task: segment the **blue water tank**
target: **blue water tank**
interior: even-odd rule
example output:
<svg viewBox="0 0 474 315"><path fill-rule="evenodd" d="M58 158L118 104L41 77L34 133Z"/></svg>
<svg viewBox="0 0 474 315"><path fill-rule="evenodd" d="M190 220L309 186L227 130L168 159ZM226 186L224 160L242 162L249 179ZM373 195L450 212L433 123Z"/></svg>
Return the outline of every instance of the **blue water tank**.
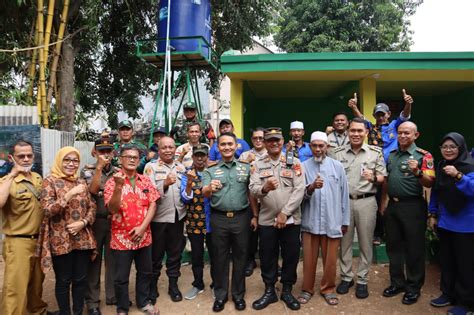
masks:
<svg viewBox="0 0 474 315"><path fill-rule="evenodd" d="M210 0L172 0L170 6L170 28L169 37L203 36L210 45L211 41L211 9ZM158 38L166 38L168 15L168 0L161 0L159 5L158 24ZM188 39L184 40L171 40L170 45L178 52L195 51L199 50L199 41L194 39ZM158 52L165 52L166 48L166 41L161 39L158 43ZM206 44L202 44L200 51L204 56L208 56L209 50Z"/></svg>

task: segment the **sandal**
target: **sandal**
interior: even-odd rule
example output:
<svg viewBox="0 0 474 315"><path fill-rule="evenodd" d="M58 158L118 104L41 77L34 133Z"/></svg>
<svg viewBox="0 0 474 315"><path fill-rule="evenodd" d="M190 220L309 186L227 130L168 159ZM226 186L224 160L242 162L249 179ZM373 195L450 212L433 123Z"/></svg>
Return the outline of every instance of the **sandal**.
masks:
<svg viewBox="0 0 474 315"><path fill-rule="evenodd" d="M302 291L299 295L297 299L300 303L301 304L307 304L312 297L312 294L306 291Z"/></svg>
<svg viewBox="0 0 474 315"><path fill-rule="evenodd" d="M336 294L334 293L329 293L325 294L321 294L325 300L328 305L333 306L338 305L339 301L339 300Z"/></svg>

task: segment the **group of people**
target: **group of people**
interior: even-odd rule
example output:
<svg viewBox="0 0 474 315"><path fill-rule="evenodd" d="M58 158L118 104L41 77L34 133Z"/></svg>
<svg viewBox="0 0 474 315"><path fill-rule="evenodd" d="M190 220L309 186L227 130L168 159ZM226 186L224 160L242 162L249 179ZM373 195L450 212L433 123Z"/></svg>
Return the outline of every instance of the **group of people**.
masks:
<svg viewBox="0 0 474 315"><path fill-rule="evenodd" d="M225 119L220 122L217 139L211 127L197 119L192 103L185 106L186 139L177 140L176 135L183 138L183 128L175 129L174 138L158 127L154 146L148 150L133 139L133 125L127 120L118 124L120 140L114 144L106 134L95 142L93 153L97 162L80 170L81 154L73 147L62 147L57 153L50 175L43 179L30 169L35 158L30 142L21 139L12 146L9 159L15 165L9 174L0 179L0 206L3 210L5 239L3 252L5 263L2 314L45 313L47 305L41 298L44 273L52 267L55 274L55 293L59 308L56 314L82 314L85 306L91 315L100 315L101 259L105 259L105 303L116 306L117 314L127 314L132 304L129 295L129 279L132 263L136 269L135 303L145 314L158 314L158 283L164 263L168 280L168 294L172 301L179 302L183 297L178 285L182 253L188 240L191 247L193 280L183 299L192 300L204 291L204 252L207 247L210 261L210 285L215 299L211 309L215 312L223 311L230 295L236 310L246 310L245 277L251 275L256 265L254 256L258 250L264 293L252 303L252 309L261 310L281 299L291 311L310 301L315 293L316 269L320 250L322 255L323 269L319 292L328 305L338 305L338 294L347 294L355 284L355 296L361 300L369 296L368 284L374 234L378 214L385 228L390 277L388 287L381 293L385 298L403 293L402 304L417 303L425 277L425 232L427 225L437 230L440 239L441 295L430 303L436 307L451 305L448 314L464 314L474 311L474 254L469 249L474 243L474 163L463 136L452 131L440 141L441 159L436 165L430 153L416 146L419 133L416 124L409 121L413 99L403 90L404 108L400 116L390 122L390 109L385 103L376 104L373 114L377 123L371 124L357 109L357 94L347 103L355 117L350 122L346 113L335 113L331 128L311 133L309 143L304 141L304 123L296 120L290 124L290 140L286 142L280 127L256 128L251 133L252 147L234 135L232 121ZM302 288L297 295L293 294L301 248L303 252ZM357 268L353 273L352 246L356 232L360 248L360 256ZM426 204L424 188L432 188L430 203ZM275 291L278 280L282 284L280 297ZM335 283L338 268L341 282Z"/></svg>

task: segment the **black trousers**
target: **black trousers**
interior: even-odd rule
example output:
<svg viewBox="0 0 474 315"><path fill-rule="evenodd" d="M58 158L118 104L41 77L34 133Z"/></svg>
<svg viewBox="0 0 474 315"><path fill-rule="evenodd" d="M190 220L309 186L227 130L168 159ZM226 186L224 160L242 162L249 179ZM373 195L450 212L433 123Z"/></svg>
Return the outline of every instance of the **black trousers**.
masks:
<svg viewBox="0 0 474 315"><path fill-rule="evenodd" d="M440 284L442 292L450 298L455 303L467 307L470 311L474 311L474 233L459 233L439 228L438 231L440 242L440 252L439 252L441 268L441 280Z"/></svg>
<svg viewBox="0 0 474 315"><path fill-rule="evenodd" d="M419 292L424 283L425 275L425 240L426 218L426 204L423 198L414 200L397 202L390 200L384 216L385 222L387 252L390 264L389 268L391 281L391 285L403 288L408 292ZM406 268L406 278L404 271Z"/></svg>
<svg viewBox="0 0 474 315"><path fill-rule="evenodd" d="M384 234L384 227L383 216L379 213L381 212L377 211L376 220L376 225L374 231L374 237L376 237L383 238ZM378 186L377 189L376 196L377 206L380 207L381 200L382 190L381 186Z"/></svg>
<svg viewBox="0 0 474 315"><path fill-rule="evenodd" d="M87 284L87 273L91 259L91 250L74 250L67 254L52 257L53 267L55 274L56 281L55 286L55 293L57 301L59 307L60 315L71 315L70 296L72 290L73 314L82 314L84 306L85 291Z"/></svg>
<svg viewBox="0 0 474 315"><path fill-rule="evenodd" d="M259 235L258 230L254 231L253 231L251 227L249 225L249 235L248 252L248 256L247 263L250 263L255 261L255 256L257 252L258 248L258 241ZM253 214L251 210L249 209L250 220L251 219L253 218Z"/></svg>
<svg viewBox="0 0 474 315"><path fill-rule="evenodd" d="M190 242L191 246L191 250L192 270L194 278L192 285L197 288L201 290L205 287L203 279L204 259L204 242L206 242L210 259L210 261L212 260L211 256L212 250L208 250L210 249L212 243L211 238L211 233L206 234L188 234L188 238ZM213 278L212 267L211 263L211 279Z"/></svg>
<svg viewBox="0 0 474 315"><path fill-rule="evenodd" d="M137 250L111 250L115 260L115 273L114 280L115 294L117 301L117 312L128 312L130 304L129 291L129 279L132 262L135 262L136 274L136 303L138 308L141 308L152 302L149 296L149 291L152 271L151 250L151 245Z"/></svg>
<svg viewBox="0 0 474 315"><path fill-rule="evenodd" d="M185 238L183 233L184 223L184 219L180 221L176 211L175 219L175 223L169 223L151 222L150 226L152 234L152 277L150 291L150 296L153 302L154 303L158 297L157 283L160 276L163 263L165 252L167 256L166 263L166 271L168 278L174 278L176 279L180 277L181 256L185 245Z"/></svg>
<svg viewBox="0 0 474 315"><path fill-rule="evenodd" d="M299 260L300 246L300 225L289 225L282 229L278 229L272 226L261 226L260 224L258 228L260 240L259 245L260 267L263 280L266 285L273 285L277 282L278 278L277 274L278 270L278 260L281 252L282 260L282 266L281 283L287 285L292 285L296 283L297 277L297 265Z"/></svg>
<svg viewBox="0 0 474 315"><path fill-rule="evenodd" d="M247 259L247 255L249 231L250 220L246 210L242 210L235 213L234 217L230 218L221 213L217 210L212 212L211 219L213 256L212 263L214 270L214 292L217 300L223 300L227 301L228 297L229 279L230 257L232 257L232 271L231 292L233 300L239 300L244 298L245 292L245 266ZM231 249L232 255L229 254Z"/></svg>

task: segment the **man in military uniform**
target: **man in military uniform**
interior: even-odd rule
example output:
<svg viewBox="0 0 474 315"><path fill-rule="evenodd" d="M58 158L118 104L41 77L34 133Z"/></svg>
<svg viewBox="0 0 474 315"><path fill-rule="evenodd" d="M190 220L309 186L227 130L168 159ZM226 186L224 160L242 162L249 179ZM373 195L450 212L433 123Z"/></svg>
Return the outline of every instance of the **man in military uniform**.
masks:
<svg viewBox="0 0 474 315"><path fill-rule="evenodd" d="M170 135L177 143L181 144L185 144L187 141L187 130L188 124L198 122L201 127L201 136L199 142L209 144L210 148L213 145L216 137L215 133L212 127L208 121L202 120L197 117L197 108L196 103L188 101L183 106L183 112L185 119L182 125L176 126L171 130Z"/></svg>
<svg viewBox="0 0 474 315"><path fill-rule="evenodd" d="M388 178L386 183L389 200L388 206L384 214L386 233L387 252L390 263L390 286L383 291L383 296L391 297L405 291L402 301L405 305L416 303L420 295L420 291L424 282L425 270L425 240L426 218L426 203L423 197L423 187L430 187L434 184L435 175L433 158L430 153L416 146L415 141L419 135L416 124L410 122L404 122L398 128L398 137L399 147L390 153L387 164Z"/></svg>
<svg viewBox="0 0 474 315"><path fill-rule="evenodd" d="M341 281L336 290L339 294L347 294L350 287L354 285L352 266L352 245L356 229L360 250L360 260L358 266L356 285L356 297L362 299L369 296L367 285L369 268L372 261L372 241L376 220L376 215L378 208L375 197L378 185L382 184L387 174L381 148L365 144L365 140L368 133L363 118L354 118L350 123L348 131L350 144L338 147L334 151L334 158L343 164L348 181L350 196L351 220L346 233L341 240L340 258Z"/></svg>
<svg viewBox="0 0 474 315"><path fill-rule="evenodd" d="M145 168L144 175L148 176L156 187L161 197L157 204L157 210L151 222L153 272L150 295L154 304L159 295L157 288L157 283L160 276L162 265L162 261L166 252L166 271L169 281L168 293L172 301L177 302L182 300L182 294L178 287L178 279L180 276L181 256L185 243L185 239L183 233L186 210L180 196L181 178L185 172L185 168L181 163L174 161L176 148L174 140L170 137L166 136L161 138L159 145L159 159L147 164Z"/></svg>
<svg viewBox="0 0 474 315"><path fill-rule="evenodd" d="M150 146L149 151L147 155L147 161L158 158L158 145L161 138L168 135L166 131L165 127L157 127L153 132L153 144Z"/></svg>
<svg viewBox="0 0 474 315"><path fill-rule="evenodd" d="M175 156L176 160L181 163L186 167L191 167L193 163L192 152L193 147L201 144L208 147L208 145L204 143L200 143L199 141L201 133L201 128L199 123L196 122L188 124L187 137L187 142L181 145L176 149Z"/></svg>
<svg viewBox="0 0 474 315"><path fill-rule="evenodd" d="M296 282L297 276L296 270L299 259L301 212L300 205L304 197L305 181L299 159L295 158L292 164L288 164L282 151L284 141L281 128L266 128L265 133L265 146L268 153L267 157L256 161L253 167L250 183L250 190L253 195L260 199L261 205L258 217L258 228L260 239L259 254L261 263L262 277L265 284L265 291L262 297L251 304L255 310L262 310L270 304L278 301L275 290L275 284L278 278L278 259L280 255L280 247L283 260L282 266L281 281L283 285L281 298L292 311L300 309L300 304L291 293L292 287Z"/></svg>
<svg viewBox="0 0 474 315"><path fill-rule="evenodd" d="M215 274L214 283L215 301L213 305L213 311L218 312L222 311L228 298L229 276L229 261L232 256L232 296L236 310L243 310L247 307L244 299L245 291L245 276L244 271L247 258L247 253L250 221L247 211L249 205L248 187L250 175L250 165L236 160L234 156L237 145L236 136L231 133L223 133L218 138L218 147L223 159L203 172L203 191L204 197L211 198L211 218L213 257L214 270ZM232 249L232 255L229 254Z"/></svg>
<svg viewBox="0 0 474 315"><path fill-rule="evenodd" d="M116 302L113 279L114 275L113 269L114 265L113 257L111 253L110 244L111 233L110 218L109 212L104 203L103 193L105 184L113 175L117 169L110 164L113 156L113 144L106 138L101 138L95 141L94 154L97 160L96 165L86 165L81 172L81 177L85 179L89 186L89 190L97 205L96 219L93 226L94 235L97 242L97 248L98 256L90 265L87 277L87 287L85 297L89 315L100 315L100 279L102 263L102 253L104 253L105 263L105 297L107 305L114 305Z"/></svg>
<svg viewBox="0 0 474 315"><path fill-rule="evenodd" d="M3 231L5 238L3 242L3 258L5 264L1 313L5 315L21 315L29 313L40 314L45 313L47 305L42 299L42 287L44 275L40 267L40 259L34 255L41 223L44 215L39 202L42 180L40 175L31 171L34 160L33 148L30 142L24 141L18 141L12 147L9 153L9 161L14 165L10 172L0 179L0 206L3 216Z"/></svg>
<svg viewBox="0 0 474 315"><path fill-rule="evenodd" d="M128 120L123 120L118 124L119 141L114 143L114 156L112 160L112 165L120 168L119 159L121 146L125 144L133 144L139 149L140 153L140 162L138 167L137 172L141 174L147 162L147 150L146 146L141 143L134 140L134 135L133 124Z"/></svg>
<svg viewBox="0 0 474 315"><path fill-rule="evenodd" d="M312 154L309 143L305 142L303 138L305 134L304 126L303 122L297 121L293 121L290 125L290 133L292 140L283 148L283 152L286 153L287 149L291 144L294 154L294 156L300 159L301 163L308 159L312 158Z"/></svg>
<svg viewBox="0 0 474 315"><path fill-rule="evenodd" d="M237 146L234 155L236 159L239 159L242 153L250 150L250 146L248 144L244 139L236 138L236 144ZM222 119L219 124L219 134L230 133L234 133L234 127L232 121L229 119ZM214 143L209 152L209 161L221 161L222 157L217 144L218 143Z"/></svg>
<svg viewBox="0 0 474 315"><path fill-rule="evenodd" d="M332 126L327 127L326 132L328 136L328 142L329 150L328 152L331 156L334 152L334 150L341 146L349 144L349 139L347 129L348 129L349 121L346 113L342 112L338 112L333 115L333 119Z"/></svg>

